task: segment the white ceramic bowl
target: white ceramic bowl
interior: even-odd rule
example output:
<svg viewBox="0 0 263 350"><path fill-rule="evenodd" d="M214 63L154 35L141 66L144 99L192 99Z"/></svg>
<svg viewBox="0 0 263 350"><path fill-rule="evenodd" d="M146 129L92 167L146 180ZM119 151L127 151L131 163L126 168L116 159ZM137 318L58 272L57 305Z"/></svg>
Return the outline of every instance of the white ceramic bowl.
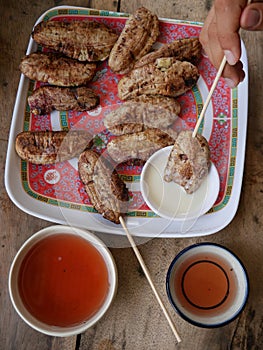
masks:
<svg viewBox="0 0 263 350"><path fill-rule="evenodd" d="M212 243L200 243L188 247L181 251L174 259L169 267L166 279L166 288L169 300L172 305L181 317L193 325L205 328L213 328L223 326L234 320L241 312L246 304L249 292L249 285L247 273L244 266L236 255L228 249L220 245Z"/></svg>
<svg viewBox="0 0 263 350"><path fill-rule="evenodd" d="M9 274L9 292L12 303L16 311L25 322L34 329L42 333L52 336L60 336L62 337L75 335L83 332L95 324L105 313L108 309L115 295L117 287L117 271L115 263L110 252L103 242L93 234L85 230L74 227L59 225L55 225L43 229L31 236L21 247L15 257L12 263ZM86 320L77 324L70 326L53 326L42 322L32 315L25 306L19 293L18 280L19 272L22 262L26 255L33 246L40 241L45 238L52 235L62 234L60 233L78 236L83 238L94 247L104 260L108 275L108 286L107 294L104 299L102 304L96 312Z"/></svg>
<svg viewBox="0 0 263 350"><path fill-rule="evenodd" d="M141 174L140 183L142 195L149 208L158 215L166 219L179 221L196 219L207 212L213 205L218 197L220 182L217 170L212 162L211 165L208 176L201 185L199 189L192 194L187 194L183 188L174 182L166 182L163 178L164 171L168 158L173 146L168 146L154 153L147 161L144 166Z"/></svg>

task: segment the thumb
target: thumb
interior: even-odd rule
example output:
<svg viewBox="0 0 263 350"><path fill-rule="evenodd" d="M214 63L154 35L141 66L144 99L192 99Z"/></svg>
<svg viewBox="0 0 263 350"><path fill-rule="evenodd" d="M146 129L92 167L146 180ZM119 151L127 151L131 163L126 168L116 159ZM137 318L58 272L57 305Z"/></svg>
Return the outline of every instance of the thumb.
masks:
<svg viewBox="0 0 263 350"><path fill-rule="evenodd" d="M252 31L263 30L263 3L253 3L245 8L242 13L240 21L240 24L243 29Z"/></svg>

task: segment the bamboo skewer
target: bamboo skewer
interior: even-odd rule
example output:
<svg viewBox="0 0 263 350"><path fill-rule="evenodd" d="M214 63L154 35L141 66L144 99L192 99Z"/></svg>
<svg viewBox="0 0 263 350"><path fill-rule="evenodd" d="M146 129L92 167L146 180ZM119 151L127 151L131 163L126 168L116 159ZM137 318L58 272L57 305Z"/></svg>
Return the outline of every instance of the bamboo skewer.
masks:
<svg viewBox="0 0 263 350"><path fill-rule="evenodd" d="M219 69L217 73L214 81L208 95L206 100L204 104L201 112L195 127L192 135L193 139L195 137L198 131L200 125L202 121L207 108L211 99L216 86L221 76L221 75L226 63L226 57L224 56L221 62Z"/></svg>
<svg viewBox="0 0 263 350"><path fill-rule="evenodd" d="M199 117L193 132L192 137L194 138L196 135L198 131L200 125L202 121L207 108L211 99L213 93L218 82L220 78L226 63L226 57L224 56L222 60L219 68L214 81L208 95L206 100ZM248 5L252 3L252 0L248 0L247 2L247 6Z"/></svg>
<svg viewBox="0 0 263 350"><path fill-rule="evenodd" d="M132 236L128 230L123 218L121 216L120 218L120 222L125 232L133 250L141 266L148 281L163 312L166 318L175 337L178 343L180 343L181 339L172 321L170 316L163 303L155 286L151 278L150 274L136 245L134 241Z"/></svg>
<svg viewBox="0 0 263 350"><path fill-rule="evenodd" d="M119 219L134 252L146 277L159 304L165 316L174 335L178 343L180 343L181 339L169 314L163 303L155 286L153 282L148 269L144 262L142 257L134 241L132 236L129 231L122 216L121 215ZM193 132L192 137L196 137L197 132L204 117L204 115L212 97L214 91L221 76L227 61L225 55L222 60L219 68L215 78L208 95L204 104L201 112ZM246 5L251 4L252 0L248 0Z"/></svg>

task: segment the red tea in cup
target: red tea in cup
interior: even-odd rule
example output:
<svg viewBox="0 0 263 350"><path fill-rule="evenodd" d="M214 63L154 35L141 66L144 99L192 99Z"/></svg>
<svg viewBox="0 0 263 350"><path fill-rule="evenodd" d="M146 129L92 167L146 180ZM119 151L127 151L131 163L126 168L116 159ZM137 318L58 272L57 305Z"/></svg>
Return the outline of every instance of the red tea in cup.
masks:
<svg viewBox="0 0 263 350"><path fill-rule="evenodd" d="M93 325L102 317L109 307L115 294L117 286L117 271L114 261L110 252L103 242L90 232L77 228L67 226L58 225L45 228L36 233L25 242L16 255L11 266L9 276L9 293L14 307L23 320L33 328L45 334L56 336L69 336L81 333Z"/></svg>
<svg viewBox="0 0 263 350"><path fill-rule="evenodd" d="M18 285L20 296L25 306L32 315L42 322L50 325L61 326L71 326L85 321L95 314L103 303L106 297L109 287L107 267L103 258L96 248L83 238L79 236L75 235L59 233L44 238L35 244L29 251L24 258L20 267L18 277Z"/></svg>
<svg viewBox="0 0 263 350"><path fill-rule="evenodd" d="M201 243L185 249L174 259L169 269L167 276L167 291L170 301L180 315L192 324L203 327L218 327L230 322L241 312L246 302L248 294L248 283L246 271L240 261L232 252L221 246L211 243Z"/></svg>

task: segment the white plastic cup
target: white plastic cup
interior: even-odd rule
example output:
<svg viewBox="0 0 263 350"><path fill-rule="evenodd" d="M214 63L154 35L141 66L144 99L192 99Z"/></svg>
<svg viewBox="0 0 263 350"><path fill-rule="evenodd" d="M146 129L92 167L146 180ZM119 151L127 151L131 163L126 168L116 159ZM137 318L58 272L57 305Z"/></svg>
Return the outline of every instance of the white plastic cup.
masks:
<svg viewBox="0 0 263 350"><path fill-rule="evenodd" d="M90 232L74 227L59 225L55 225L43 229L32 235L21 247L17 253L11 265L9 276L9 292L12 303L19 316L31 327L36 330L47 335L63 337L75 335L85 331L99 321L109 308L115 295L117 288L117 269L113 258L110 252L103 242ZM89 318L79 324L75 324L71 326L55 326L48 324L46 324L39 320L30 313L24 304L19 293L18 281L19 271L24 258L31 248L38 242L49 236L53 235L62 234L67 234L80 236L90 243L99 252L105 263L108 274L108 280L109 288L102 304L98 310Z"/></svg>
<svg viewBox="0 0 263 350"><path fill-rule="evenodd" d="M243 310L247 301L249 290L249 283L247 273L244 266L236 255L226 248L220 245L212 243L200 243L188 247L181 251L173 260L168 270L166 280L166 288L169 301L180 316L193 325L205 328L214 328L226 325L234 320Z"/></svg>
<svg viewBox="0 0 263 350"><path fill-rule="evenodd" d="M219 176L215 166L211 161L211 164L208 175L199 188L193 194L187 194L183 188L183 187L173 182L168 182L164 181L164 171L171 151L174 146L168 146L157 151L148 159L143 168L140 179L140 186L143 199L152 211L159 216L165 219L176 221L196 220L201 216L207 213L213 206L218 196L220 184Z"/></svg>

